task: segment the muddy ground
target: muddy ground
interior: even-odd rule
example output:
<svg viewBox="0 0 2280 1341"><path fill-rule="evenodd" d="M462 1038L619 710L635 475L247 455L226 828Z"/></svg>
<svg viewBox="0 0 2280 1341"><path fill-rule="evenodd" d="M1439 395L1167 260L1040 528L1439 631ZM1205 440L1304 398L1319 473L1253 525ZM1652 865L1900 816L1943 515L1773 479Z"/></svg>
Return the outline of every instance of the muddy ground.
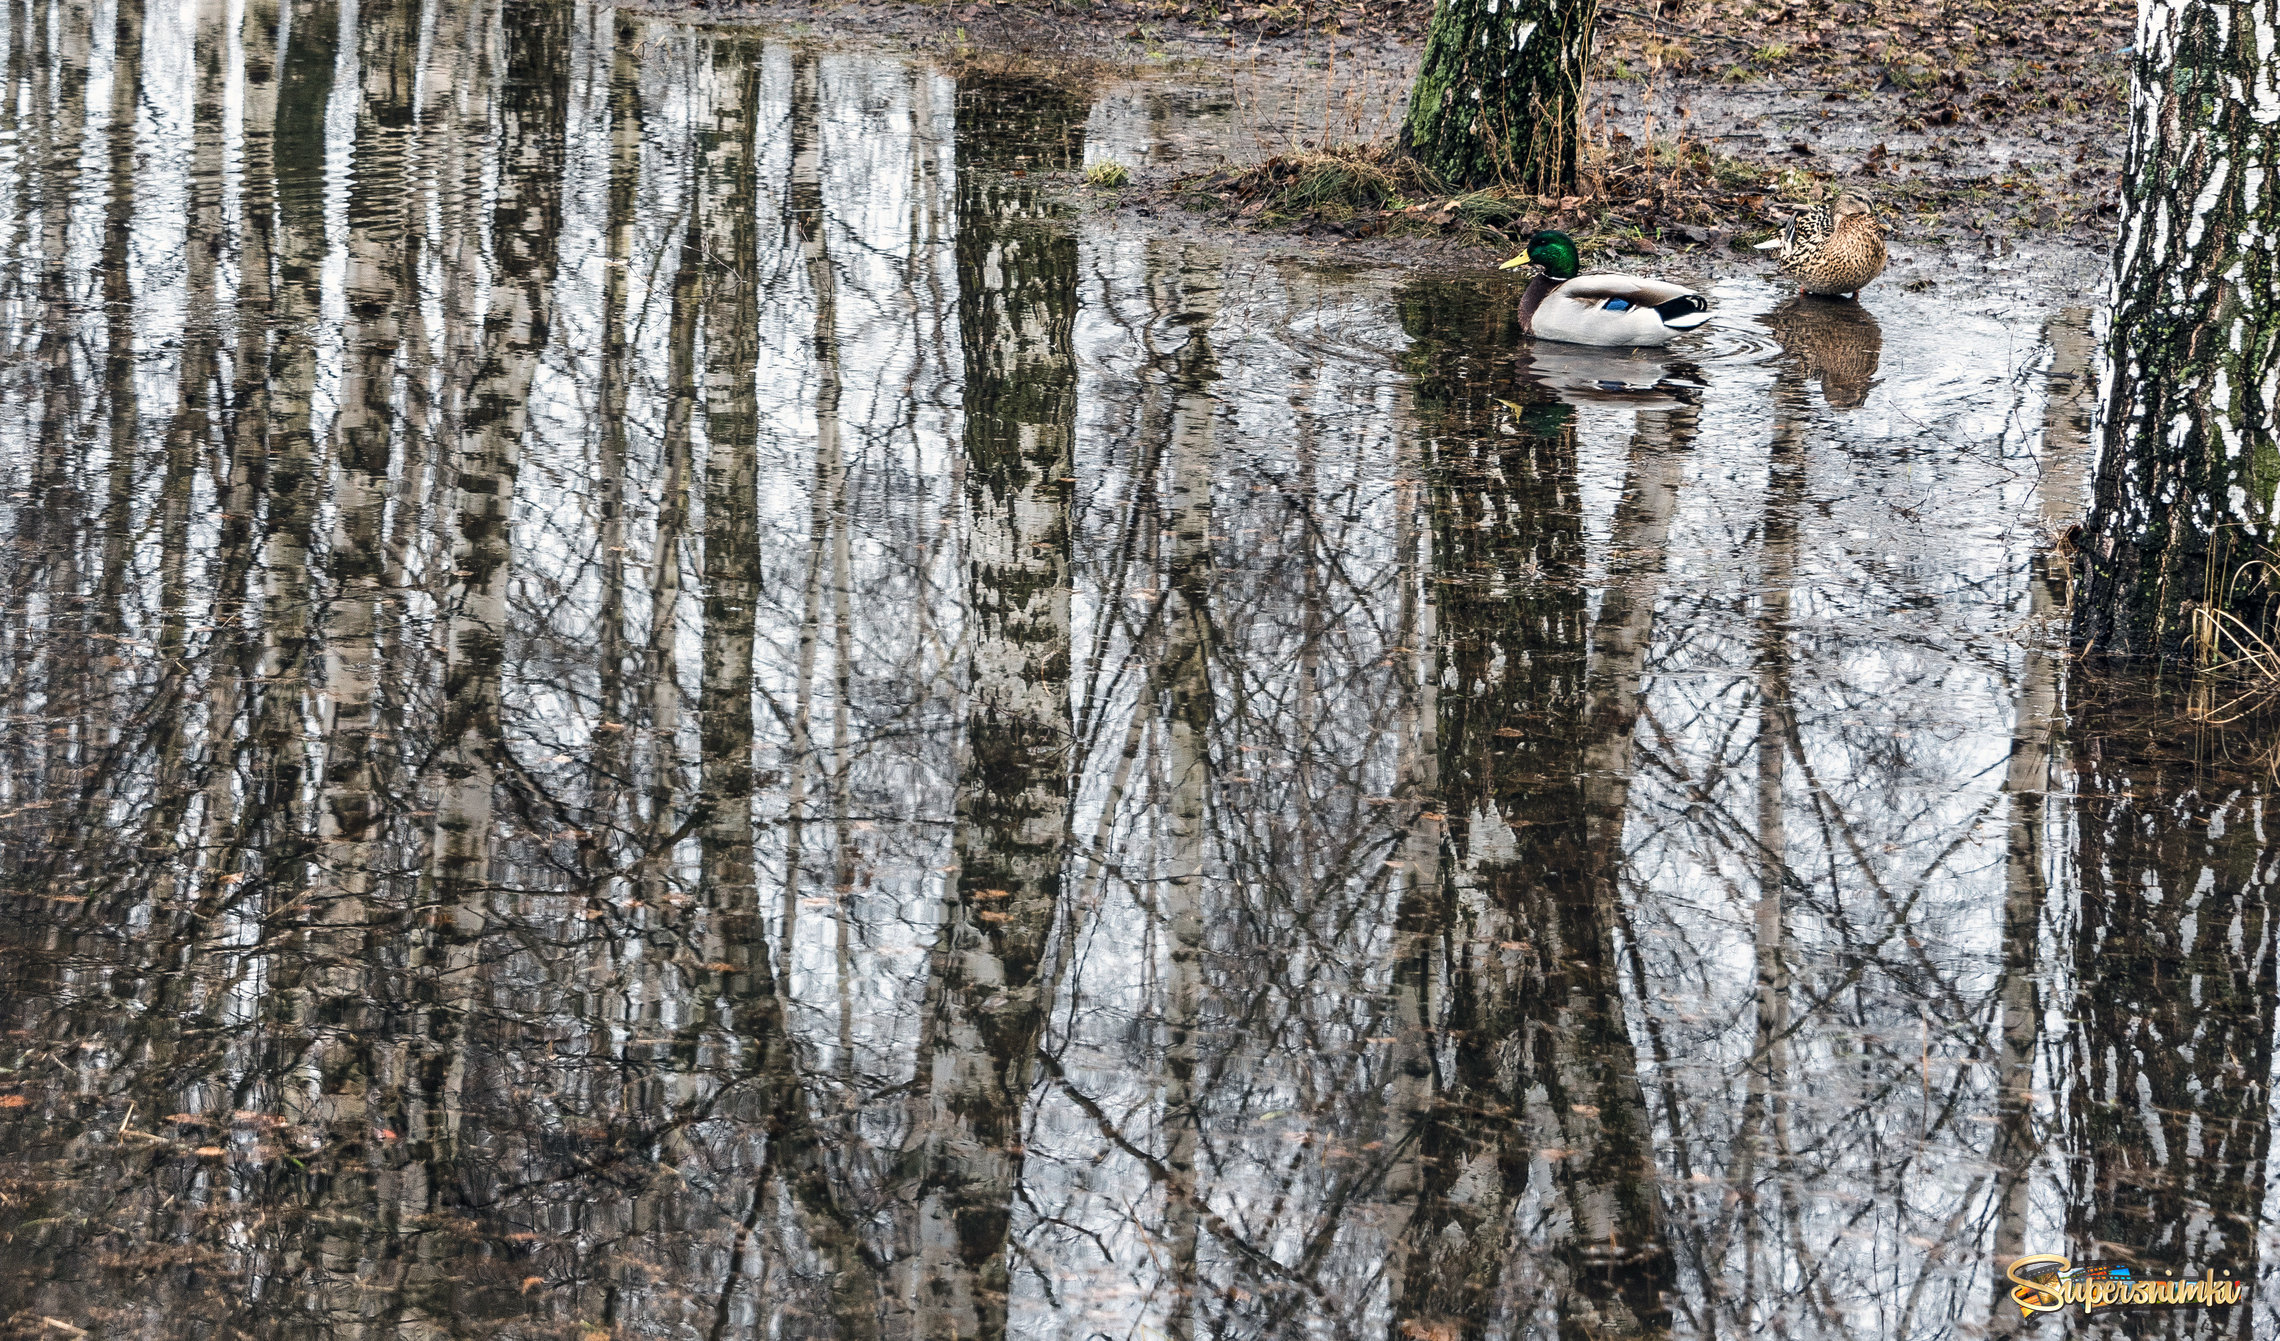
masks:
<svg viewBox="0 0 2280 1341"><path fill-rule="evenodd" d="M864 0L705 0L633 8L702 21L756 23L790 35L894 44L951 64L1003 64L1097 84L1185 91L1191 105L1221 113L1193 144L1137 163L1121 190L1073 186L1094 209L1113 210L1146 227L1250 233L1267 245L1358 260L1484 260L1531 227L1557 225L1578 233L1599 261L1676 252L1665 264L1702 274L1767 267L1748 250L1790 206L1843 186L1877 206L1896 258L1888 281L1934 286L1966 270L2025 270L2070 289L2094 284L2117 220L2133 7L2125 0L2042 7L2003 0L1861 0L1829 6L1749 0L1600 8L1588 123L1586 179L1577 197L1477 199L1416 187L1381 202L1294 203L1285 187L1315 154L1391 144L1432 7L1424 0L1221 5L1217 0L1105 0L1088 6Z"/></svg>

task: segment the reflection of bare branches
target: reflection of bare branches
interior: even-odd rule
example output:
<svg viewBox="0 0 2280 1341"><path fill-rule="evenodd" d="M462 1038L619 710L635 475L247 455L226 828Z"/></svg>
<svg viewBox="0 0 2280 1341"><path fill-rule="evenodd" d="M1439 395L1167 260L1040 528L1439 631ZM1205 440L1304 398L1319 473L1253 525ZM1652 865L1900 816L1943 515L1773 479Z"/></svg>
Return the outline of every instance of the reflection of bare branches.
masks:
<svg viewBox="0 0 2280 1341"><path fill-rule="evenodd" d="M1160 99L997 101L890 57L543 7L198 4L30 8L8 34L0 177L24 246L1 282L0 451L25 482L0 502L0 1136L0 1313L112 1331L637 1333L1223 1335L1928 1330L1988 1321L1989 1247L2255 1261L2256 1097L2271 1012L2258 779L2172 749L2018 642L2057 590L2020 582L2030 450L2057 519L2080 397L2061 320L2045 364L1934 409L1892 383L1896 451L1867 450L1877 424L1809 412L1812 357L1784 354L1764 424L1759 364L1541 366L1478 292L1127 236L1113 217L1057 216L1047 170L1081 147L1141 153ZM1911 433L1904 409L1941 432L2010 398L1996 455Z"/></svg>

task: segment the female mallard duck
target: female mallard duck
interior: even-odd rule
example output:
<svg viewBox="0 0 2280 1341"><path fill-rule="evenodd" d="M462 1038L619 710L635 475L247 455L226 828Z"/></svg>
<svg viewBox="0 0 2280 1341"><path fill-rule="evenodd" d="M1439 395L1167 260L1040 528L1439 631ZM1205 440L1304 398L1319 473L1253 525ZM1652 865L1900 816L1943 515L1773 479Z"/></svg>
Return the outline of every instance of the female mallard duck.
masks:
<svg viewBox="0 0 2280 1341"><path fill-rule="evenodd" d="M1757 244L1759 250L1772 251L1783 269L1799 277L1801 294L1854 297L1884 270L1888 258L1880 229L1866 203L1849 194L1840 194L1835 201L1808 209L1788 221L1781 237Z"/></svg>
<svg viewBox="0 0 2280 1341"><path fill-rule="evenodd" d="M1709 321L1707 299L1671 283L1614 273L1578 276L1578 250L1571 236L1555 229L1531 233L1523 253L1502 264L1506 270L1533 263L1540 269L1521 297L1519 308L1523 331L1536 338L1599 346L1655 346Z"/></svg>

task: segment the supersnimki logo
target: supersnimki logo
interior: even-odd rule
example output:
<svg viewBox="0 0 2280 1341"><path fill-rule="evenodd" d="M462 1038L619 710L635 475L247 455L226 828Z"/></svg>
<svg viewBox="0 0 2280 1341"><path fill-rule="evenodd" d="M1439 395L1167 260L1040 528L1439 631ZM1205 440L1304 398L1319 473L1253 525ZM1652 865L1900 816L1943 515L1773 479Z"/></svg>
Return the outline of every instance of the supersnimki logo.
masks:
<svg viewBox="0 0 2280 1341"><path fill-rule="evenodd" d="M2041 1254L2021 1257L2012 1263L2006 1275L2014 1285L2010 1295L2025 1317L2077 1307L2087 1314L2100 1309L2151 1307L2224 1307L2246 1299L2249 1285L2235 1278L2210 1271L2201 1276L2182 1279L2146 1276L2121 1263L2088 1263L2078 1266L2062 1255Z"/></svg>

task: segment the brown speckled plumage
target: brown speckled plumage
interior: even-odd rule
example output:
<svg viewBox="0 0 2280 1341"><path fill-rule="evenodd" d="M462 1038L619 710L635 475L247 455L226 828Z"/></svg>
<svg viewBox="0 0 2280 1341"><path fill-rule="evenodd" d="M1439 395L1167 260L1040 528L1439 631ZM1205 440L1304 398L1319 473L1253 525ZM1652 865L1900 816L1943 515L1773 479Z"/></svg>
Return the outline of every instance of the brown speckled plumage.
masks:
<svg viewBox="0 0 2280 1341"><path fill-rule="evenodd" d="M1856 294L1884 271L1887 256L1881 230L1865 203L1848 194L1802 212L1790 222L1779 242L1770 248L1784 270L1799 277L1802 292L1823 295Z"/></svg>

